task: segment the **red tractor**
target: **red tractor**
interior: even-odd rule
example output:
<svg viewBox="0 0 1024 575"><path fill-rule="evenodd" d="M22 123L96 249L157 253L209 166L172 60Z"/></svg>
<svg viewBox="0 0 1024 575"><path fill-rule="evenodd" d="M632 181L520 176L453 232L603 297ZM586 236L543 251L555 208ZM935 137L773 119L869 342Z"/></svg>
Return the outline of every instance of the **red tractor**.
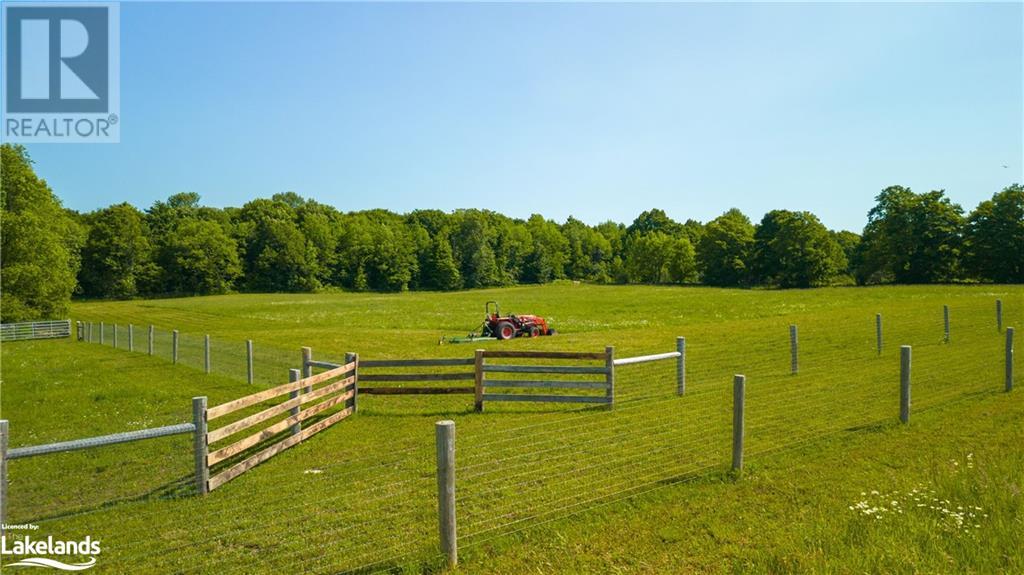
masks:
<svg viewBox="0 0 1024 575"><path fill-rule="evenodd" d="M544 318L534 315L517 315L501 316L497 302L490 301L485 304L485 318L479 333L471 333L464 337L443 337L439 340L439 344L448 343L467 343L479 341L498 340L507 340L517 337L535 337L545 335L556 335L555 330L550 328Z"/></svg>
<svg viewBox="0 0 1024 575"><path fill-rule="evenodd" d="M546 320L542 317L534 315L519 315L511 314L507 316L501 316L497 302L490 301L485 304L485 319L483 323L481 335L485 337L493 337L499 340L505 340L523 336L533 337L551 335L555 335L555 330L549 328Z"/></svg>

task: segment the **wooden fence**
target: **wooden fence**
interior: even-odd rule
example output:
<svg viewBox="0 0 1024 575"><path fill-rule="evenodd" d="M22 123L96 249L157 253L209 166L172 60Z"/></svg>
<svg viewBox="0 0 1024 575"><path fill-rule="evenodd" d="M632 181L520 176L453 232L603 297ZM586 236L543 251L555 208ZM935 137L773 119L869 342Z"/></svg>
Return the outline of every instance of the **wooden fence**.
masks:
<svg viewBox="0 0 1024 575"><path fill-rule="evenodd" d="M321 373L312 374L312 365L305 370L306 376L300 379L297 370L293 370L291 382L207 409L204 398L193 407L202 416L197 418L203 428L197 436L203 443L197 447L197 487L201 493L211 491L276 455L355 413L358 392L359 368L358 356L351 354L351 360ZM238 411L280 398L287 395L287 399L212 430L205 429L211 422ZM256 426L276 419L271 425L211 451L211 446L229 439ZM303 428L303 422L318 417L313 424ZM209 471L216 466L220 468L212 477Z"/></svg>
<svg viewBox="0 0 1024 575"><path fill-rule="evenodd" d="M474 361L476 368L476 408L481 411L485 401L579 403L602 404L611 405L614 401L614 347L607 347L605 352L547 352L525 351L494 351L478 350ZM562 365L533 363L512 365L488 363L488 359L567 360L576 362L589 361L601 361L604 365ZM532 390L570 389L578 392L595 391L600 393L565 395L531 393ZM527 390L527 393L492 393L488 389ZM507 379L524 375L531 377L545 377L545 379ZM547 376L558 375L563 377L556 379Z"/></svg>
<svg viewBox="0 0 1024 575"><path fill-rule="evenodd" d="M14 323L0 324L0 341L6 342L10 341L59 338L70 337L71 333L71 320L55 320L53 321L45 321Z"/></svg>

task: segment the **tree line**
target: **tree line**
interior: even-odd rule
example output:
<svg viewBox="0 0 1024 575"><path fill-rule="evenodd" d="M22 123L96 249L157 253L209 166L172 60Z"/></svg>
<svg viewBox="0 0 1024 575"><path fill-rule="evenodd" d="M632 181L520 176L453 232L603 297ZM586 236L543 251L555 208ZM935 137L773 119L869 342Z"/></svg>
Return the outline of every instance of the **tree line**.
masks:
<svg viewBox="0 0 1024 575"><path fill-rule="evenodd" d="M897 185L884 189L877 197L862 234L830 230L810 211L770 210L757 224L735 208L708 222L675 221L659 208L643 212L629 225L609 221L593 226L571 217L559 224L536 213L524 221L487 210L416 210L403 215L380 209L346 213L289 191L224 209L203 206L197 193L179 193L142 211L126 202L82 214L64 208L45 182L37 177L25 149L4 144L0 205L2 209L2 320L63 316L70 297L121 298L249 292L301 292L335 288L356 291L452 290L571 280L601 283L688 284L723 286L811 287L833 285L974 281L1024 283L1024 187L1014 183L966 214L941 191L918 193Z"/></svg>

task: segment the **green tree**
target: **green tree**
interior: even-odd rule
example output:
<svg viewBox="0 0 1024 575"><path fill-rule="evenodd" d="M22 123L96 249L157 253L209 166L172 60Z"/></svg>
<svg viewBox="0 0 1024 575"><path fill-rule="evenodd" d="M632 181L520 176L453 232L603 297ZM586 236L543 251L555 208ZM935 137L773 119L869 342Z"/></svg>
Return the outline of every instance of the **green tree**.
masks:
<svg viewBox="0 0 1024 575"><path fill-rule="evenodd" d="M827 285L840 273L845 270L847 263L845 254L827 228L810 212L796 212L785 210L773 210L765 215L755 231L751 262L751 269L755 282L783 287L807 287Z"/></svg>
<svg viewBox="0 0 1024 575"><path fill-rule="evenodd" d="M546 283L565 277L565 265L568 259L569 243L562 234L557 224L538 214L532 214L527 223L533 242L533 249L526 261L523 280L534 283Z"/></svg>
<svg viewBox="0 0 1024 575"><path fill-rule="evenodd" d="M704 228L704 232L697 249L698 266L702 273L704 283L719 286L739 286L748 284L750 276L749 264L750 254L754 239L754 227L747 216L734 207L709 223Z"/></svg>
<svg viewBox="0 0 1024 575"><path fill-rule="evenodd" d="M673 220L661 209L651 209L640 214L626 230L627 235L639 235L656 232L661 232L672 237L682 232L682 226Z"/></svg>
<svg viewBox="0 0 1024 575"><path fill-rule="evenodd" d="M83 293L88 296L110 298L128 298L154 291L157 285L159 270L153 261L152 248L148 238L149 234L142 212L129 204L121 203L92 213L87 216L89 228L82 251L82 267L78 277Z"/></svg>
<svg viewBox="0 0 1024 575"><path fill-rule="evenodd" d="M0 236L0 292L2 299L0 318L3 322L65 318L68 312L71 295L76 287L76 276L80 265L79 250L82 240L82 231L45 182L36 176L29 155L22 146L5 144L0 147L0 219L3 227Z"/></svg>
<svg viewBox="0 0 1024 575"><path fill-rule="evenodd" d="M222 294L232 290L234 281L241 275L242 271L235 242L224 231L220 225L211 221L196 219L182 219L163 245L160 259L165 276L164 287L170 292L182 294Z"/></svg>
<svg viewBox="0 0 1024 575"><path fill-rule="evenodd" d="M858 256L860 264L857 275L860 283L931 283L954 280L958 275L963 222L962 209L947 198L941 190L918 194L900 186L890 186L876 197L876 206L869 211Z"/></svg>
<svg viewBox="0 0 1024 575"><path fill-rule="evenodd" d="M993 195L992 199L981 202L968 217L965 230L966 267L979 278L1000 283L1024 283L1024 186L1014 184Z"/></svg>
<svg viewBox="0 0 1024 575"><path fill-rule="evenodd" d="M425 287L444 291L456 290L462 288L462 279L457 265L454 258L450 242L446 235L440 233L433 238L431 250L424 269Z"/></svg>
<svg viewBox="0 0 1024 575"><path fill-rule="evenodd" d="M244 249L243 265L246 287L253 291L286 292L309 291L320 287L316 277L316 267L311 263L315 258L315 249L311 249L296 222L295 209L283 202L258 198L245 204L239 212L239 231Z"/></svg>

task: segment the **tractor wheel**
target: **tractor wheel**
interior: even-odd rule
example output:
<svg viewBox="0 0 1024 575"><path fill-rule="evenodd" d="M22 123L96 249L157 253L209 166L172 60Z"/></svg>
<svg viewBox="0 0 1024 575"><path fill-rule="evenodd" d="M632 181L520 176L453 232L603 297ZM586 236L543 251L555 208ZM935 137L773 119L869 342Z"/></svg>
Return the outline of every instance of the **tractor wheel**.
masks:
<svg viewBox="0 0 1024 575"><path fill-rule="evenodd" d="M496 335L499 340L505 340L512 339L516 333L516 329L512 323L507 321L502 321L497 324L496 329Z"/></svg>
<svg viewBox="0 0 1024 575"><path fill-rule="evenodd" d="M542 334L541 329L537 326L531 326L529 329L529 336L532 337L537 337L541 335Z"/></svg>

